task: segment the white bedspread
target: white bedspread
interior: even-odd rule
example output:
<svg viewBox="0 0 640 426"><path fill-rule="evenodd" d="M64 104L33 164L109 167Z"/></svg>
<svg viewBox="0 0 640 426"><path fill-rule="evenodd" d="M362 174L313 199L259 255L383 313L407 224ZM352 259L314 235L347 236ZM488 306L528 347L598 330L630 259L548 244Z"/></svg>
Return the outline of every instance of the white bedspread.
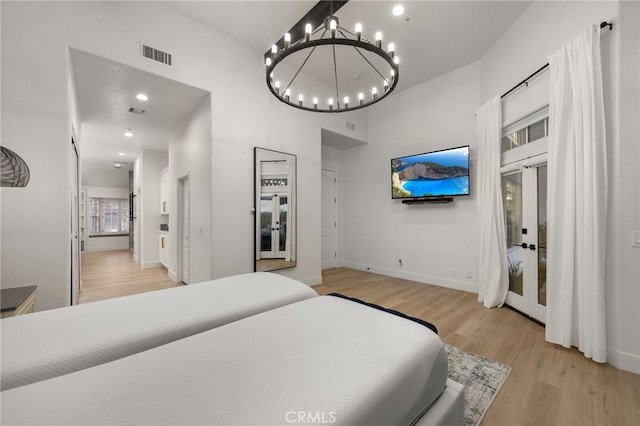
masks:
<svg viewBox="0 0 640 426"><path fill-rule="evenodd" d="M353 302L323 295L260 314L129 357L64 376L1 392L1 423L6 424L150 424L279 425L307 423L328 423L356 425L410 425L423 410L445 387L447 365L442 363L443 344L436 334L415 323Z"/></svg>
<svg viewBox="0 0 640 426"><path fill-rule="evenodd" d="M6 390L84 369L131 355L262 312L294 302L317 296L315 291L301 282L274 273L252 273L174 288L14 317L0 320L1 348L1 389Z"/></svg>

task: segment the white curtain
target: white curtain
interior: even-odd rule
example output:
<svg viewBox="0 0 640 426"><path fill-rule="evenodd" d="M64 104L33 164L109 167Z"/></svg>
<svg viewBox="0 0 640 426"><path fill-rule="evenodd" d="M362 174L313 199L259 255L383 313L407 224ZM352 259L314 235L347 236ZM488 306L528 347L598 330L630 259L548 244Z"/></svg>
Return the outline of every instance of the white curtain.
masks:
<svg viewBox="0 0 640 426"><path fill-rule="evenodd" d="M607 161L600 51L600 27L594 26L564 46L550 57L550 102L548 170L548 218L547 311L546 340L566 347L577 346L587 357L599 362L606 362L605 293L605 262L607 195Z"/></svg>
<svg viewBox="0 0 640 426"><path fill-rule="evenodd" d="M501 99L497 96L476 110L477 122L477 138L479 147L478 162L478 206L479 252L478 301L488 308L502 306L506 298L508 290L508 276L506 246L505 224L502 197L500 166L501 127Z"/></svg>

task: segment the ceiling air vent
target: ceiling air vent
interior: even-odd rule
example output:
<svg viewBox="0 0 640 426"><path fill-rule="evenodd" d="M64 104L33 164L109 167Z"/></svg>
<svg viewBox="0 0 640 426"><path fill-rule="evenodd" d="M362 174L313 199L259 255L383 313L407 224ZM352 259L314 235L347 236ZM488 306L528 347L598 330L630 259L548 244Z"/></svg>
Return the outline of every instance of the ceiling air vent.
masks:
<svg viewBox="0 0 640 426"><path fill-rule="evenodd" d="M115 169L117 169L121 170L125 168L127 164L126 162L120 162L114 161L114 165Z"/></svg>
<svg viewBox="0 0 640 426"><path fill-rule="evenodd" d="M155 61L163 63L170 66L172 65L172 55L168 53L162 51L149 46L141 42L141 56Z"/></svg>
<svg viewBox="0 0 640 426"><path fill-rule="evenodd" d="M139 115L144 115L146 111L142 109L131 107L129 107L128 112Z"/></svg>

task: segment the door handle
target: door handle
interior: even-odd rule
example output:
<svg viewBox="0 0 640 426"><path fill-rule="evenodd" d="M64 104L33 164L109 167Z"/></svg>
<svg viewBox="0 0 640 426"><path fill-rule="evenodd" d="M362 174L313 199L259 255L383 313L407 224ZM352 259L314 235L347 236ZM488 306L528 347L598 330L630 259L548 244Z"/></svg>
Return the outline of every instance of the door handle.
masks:
<svg viewBox="0 0 640 426"><path fill-rule="evenodd" d="M527 248L529 247L527 243L523 243L522 242L521 247L526 249Z"/></svg>
<svg viewBox="0 0 640 426"><path fill-rule="evenodd" d="M530 250L536 250L536 245L534 244L530 244L529 247Z"/></svg>

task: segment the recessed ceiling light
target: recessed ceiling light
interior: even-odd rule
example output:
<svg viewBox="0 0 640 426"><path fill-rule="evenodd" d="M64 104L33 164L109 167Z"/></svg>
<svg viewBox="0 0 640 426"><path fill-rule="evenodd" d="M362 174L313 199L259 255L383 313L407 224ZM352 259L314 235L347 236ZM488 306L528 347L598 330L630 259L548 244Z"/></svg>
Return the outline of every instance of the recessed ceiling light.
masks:
<svg viewBox="0 0 640 426"><path fill-rule="evenodd" d="M129 128L129 130L127 130L124 134L124 136L129 138L133 137L133 133L132 133Z"/></svg>
<svg viewBox="0 0 640 426"><path fill-rule="evenodd" d="M125 153L123 152L119 152L118 155L121 156L125 156Z"/></svg>
<svg viewBox="0 0 640 426"><path fill-rule="evenodd" d="M394 7L392 13L394 14L392 15L398 16L402 15L404 12L404 8L402 5L398 5Z"/></svg>
<svg viewBox="0 0 640 426"><path fill-rule="evenodd" d="M146 101L148 100L148 96L142 93L140 93L136 95L136 98L141 101Z"/></svg>

